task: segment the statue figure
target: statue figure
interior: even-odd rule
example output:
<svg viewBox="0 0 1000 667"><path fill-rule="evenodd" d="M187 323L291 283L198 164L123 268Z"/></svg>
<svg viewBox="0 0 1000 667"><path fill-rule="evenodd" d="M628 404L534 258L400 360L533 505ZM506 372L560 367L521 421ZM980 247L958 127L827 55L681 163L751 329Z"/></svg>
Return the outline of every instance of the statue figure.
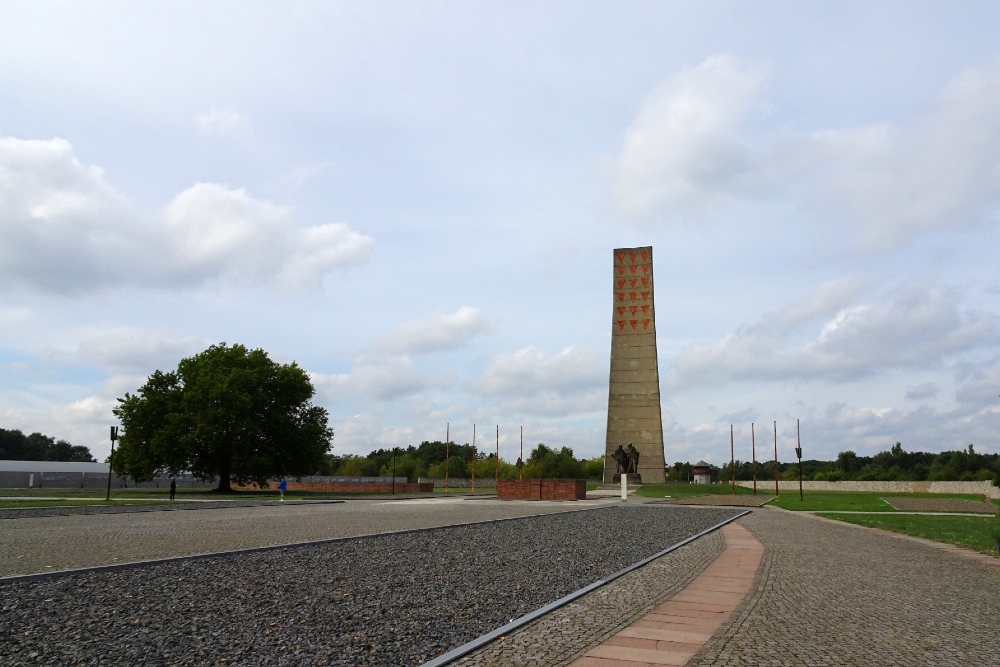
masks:
<svg viewBox="0 0 1000 667"><path fill-rule="evenodd" d="M630 442L627 449L625 452L627 459L627 467L626 472L629 474L637 474L638 470L639 452Z"/></svg>
<svg viewBox="0 0 1000 667"><path fill-rule="evenodd" d="M628 455L620 444L616 451L612 454L612 458L616 461L616 472L619 474L625 473L628 465Z"/></svg>

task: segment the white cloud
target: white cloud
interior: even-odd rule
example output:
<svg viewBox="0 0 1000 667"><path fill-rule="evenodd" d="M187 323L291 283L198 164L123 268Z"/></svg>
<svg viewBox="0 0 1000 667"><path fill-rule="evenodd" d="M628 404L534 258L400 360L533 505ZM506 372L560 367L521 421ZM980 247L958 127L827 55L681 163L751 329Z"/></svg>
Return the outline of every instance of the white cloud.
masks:
<svg viewBox="0 0 1000 667"><path fill-rule="evenodd" d="M945 87L935 108L910 122L897 125L881 124L861 128L820 131L803 138L799 148L813 175L815 192L824 204L847 214L859 228L863 245L877 249L891 246L931 230L968 228L996 218L1000 210L1000 60L986 67L964 70Z"/></svg>
<svg viewBox="0 0 1000 667"><path fill-rule="evenodd" d="M694 205L727 193L752 165L749 145L737 136L737 130L748 114L765 78L765 70L758 66L749 66L728 55L715 55L696 67L684 70L658 85L643 102L637 117L627 131L617 167L616 193L619 209L626 217L649 218L676 206Z"/></svg>
<svg viewBox="0 0 1000 667"><path fill-rule="evenodd" d="M420 370L408 356L365 355L358 358L353 365L349 373L328 375L312 373L311 377L318 391L326 401L361 403L369 399L388 401L415 395L427 389L449 386L452 382L450 378L426 373Z"/></svg>
<svg viewBox="0 0 1000 667"><path fill-rule="evenodd" d="M992 364L978 364L976 368L964 381L956 392L955 397L959 412L968 413L974 413L982 411L988 411L1000 417L1000 368L996 359Z"/></svg>
<svg viewBox="0 0 1000 667"><path fill-rule="evenodd" d="M412 321L403 323L396 328L382 344L385 349L396 354L434 352L459 348L478 336L494 333L495 327L480 309L462 305L456 312L449 314L439 313L424 321Z"/></svg>
<svg viewBox="0 0 1000 667"><path fill-rule="evenodd" d="M626 134L616 172L616 199L622 216L637 219L672 219L686 206L738 199L744 202L757 197L791 201L808 220L840 230L846 221L855 245L867 251L885 250L932 231L967 229L1000 219L1000 61L961 72L945 87L934 107L908 121L800 132L785 128L764 138L752 138L740 127L757 100L765 76L761 68L747 66L728 56L713 56L697 67L682 72L660 84L650 94Z"/></svg>
<svg viewBox="0 0 1000 667"><path fill-rule="evenodd" d="M191 336L180 339L173 337L167 329L161 328L152 331L115 333L86 341L80 344L79 355L86 362L98 365L111 373L146 377L156 370L168 371L175 369L181 359L197 353L207 348L209 343L197 336Z"/></svg>
<svg viewBox="0 0 1000 667"><path fill-rule="evenodd" d="M161 287L202 284L220 279L295 287L319 284L328 272L366 261L374 246L372 239L338 223L302 228L295 226L289 209L250 196L243 190L212 183L199 183L178 194L159 218L147 222L106 181L100 168L79 163L67 141L56 139L45 141L0 138L0 278L46 291L71 292L122 285Z"/></svg>
<svg viewBox="0 0 1000 667"><path fill-rule="evenodd" d="M598 410L606 406L607 392L607 359L593 347L575 345L551 355L533 346L496 357L473 383L473 391L503 404L503 410L510 412L556 416L565 416Z"/></svg>
<svg viewBox="0 0 1000 667"><path fill-rule="evenodd" d="M908 387L905 395L906 399L919 400L932 398L936 398L940 392L940 388L937 383L931 382L926 382L912 387Z"/></svg>
<svg viewBox="0 0 1000 667"><path fill-rule="evenodd" d="M949 290L910 285L893 291L886 302L844 305L827 317L814 337L803 344L795 344L804 331L801 327L780 327L782 322L806 324L798 315L790 317L789 313L804 309L796 305L775 314L766 314L760 322L742 327L712 345L690 346L681 351L666 379L671 388L692 387L736 381L813 380L849 381L894 368L919 369L938 366L944 359L983 347L996 347L999 332L992 318L977 314L959 312L959 295ZM838 304L834 298L828 305Z"/></svg>
<svg viewBox="0 0 1000 667"><path fill-rule="evenodd" d="M221 138L245 141L250 139L252 134L251 124L247 117L232 110L215 110L198 115L195 120L195 126L199 134L215 136Z"/></svg>

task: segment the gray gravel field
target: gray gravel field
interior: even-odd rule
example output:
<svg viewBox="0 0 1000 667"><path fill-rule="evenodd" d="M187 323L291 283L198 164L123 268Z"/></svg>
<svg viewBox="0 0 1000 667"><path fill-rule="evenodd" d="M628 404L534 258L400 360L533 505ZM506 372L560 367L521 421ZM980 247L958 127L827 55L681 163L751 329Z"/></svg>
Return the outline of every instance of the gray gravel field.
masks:
<svg viewBox="0 0 1000 667"><path fill-rule="evenodd" d="M339 542L154 565L124 570L61 576L46 580L0 585L0 664L93 665L415 665L474 638L734 515L738 510L650 506L623 506L437 529L422 532L362 537Z"/></svg>

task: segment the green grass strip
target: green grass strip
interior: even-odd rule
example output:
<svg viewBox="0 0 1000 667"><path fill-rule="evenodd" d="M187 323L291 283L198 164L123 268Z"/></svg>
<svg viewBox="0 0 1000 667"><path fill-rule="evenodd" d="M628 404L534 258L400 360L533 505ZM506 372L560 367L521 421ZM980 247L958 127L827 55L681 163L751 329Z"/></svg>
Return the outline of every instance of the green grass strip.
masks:
<svg viewBox="0 0 1000 667"><path fill-rule="evenodd" d="M980 517L945 515L907 515L901 514L853 515L830 513L818 513L822 516L844 522L883 529L951 544L990 554L997 555L996 541L1000 539L1000 521L992 517Z"/></svg>

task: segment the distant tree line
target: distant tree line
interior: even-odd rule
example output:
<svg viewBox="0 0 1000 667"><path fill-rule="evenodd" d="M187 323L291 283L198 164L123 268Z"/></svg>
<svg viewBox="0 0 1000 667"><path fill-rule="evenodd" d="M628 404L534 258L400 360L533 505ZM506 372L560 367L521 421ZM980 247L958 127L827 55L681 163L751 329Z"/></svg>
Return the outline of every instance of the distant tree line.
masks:
<svg viewBox="0 0 1000 667"><path fill-rule="evenodd" d="M557 450L539 442L524 463L524 478L537 478L601 479L604 470L603 457L577 460L571 448L563 447ZM500 458L498 467L495 451L478 447L473 461L472 445L451 443L447 447L447 466L449 478L470 478L474 467L476 477L493 479L498 470L501 478L517 478L520 473L516 464ZM421 477L445 478L446 444L439 441L424 441L419 445L396 449L395 474L413 479ZM318 474L337 476L390 476L393 472L393 449L377 449L365 456L328 454Z"/></svg>
<svg viewBox="0 0 1000 667"><path fill-rule="evenodd" d="M898 441L891 449L872 456L859 456L852 450L840 452L834 461L802 460L802 475L804 480L821 481L978 481L993 480L1000 487L1000 454L981 454L976 452L972 443L964 450L937 453L907 452ZM690 478L691 464L678 462L666 470L668 480L683 481ZM774 460L757 460L756 474L757 480L774 480ZM751 461L736 460L735 479L740 480L753 480L753 466ZM791 481L798 479L798 462L778 464L779 479ZM731 465L727 463L720 467L712 466L713 481L725 482L731 478Z"/></svg>
<svg viewBox="0 0 1000 667"><path fill-rule="evenodd" d="M96 462L87 446L74 445L64 440L57 441L53 438L37 432L25 435L18 429L9 430L0 428L0 460L38 461L79 462Z"/></svg>

